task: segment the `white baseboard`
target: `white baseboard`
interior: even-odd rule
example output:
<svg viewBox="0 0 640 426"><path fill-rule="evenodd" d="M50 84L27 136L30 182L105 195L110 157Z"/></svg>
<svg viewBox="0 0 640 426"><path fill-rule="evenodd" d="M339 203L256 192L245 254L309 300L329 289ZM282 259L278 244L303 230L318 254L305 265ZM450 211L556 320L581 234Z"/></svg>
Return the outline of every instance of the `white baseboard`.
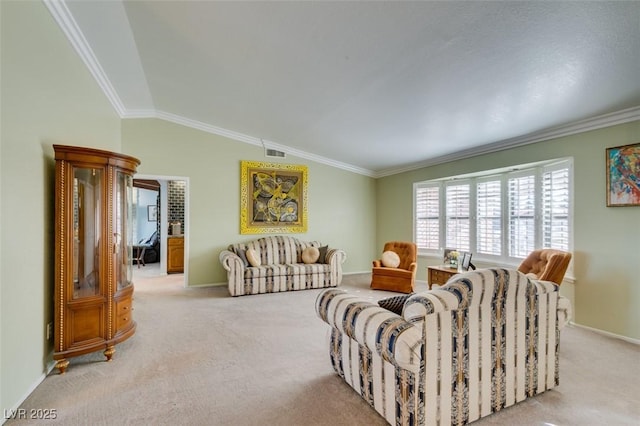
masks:
<svg viewBox="0 0 640 426"><path fill-rule="evenodd" d="M587 330L592 331L598 334L622 340L633 344L640 345L640 340L631 338L626 336L620 335L602 330L575 323L576 322L570 321L570 325Z"/></svg>
<svg viewBox="0 0 640 426"><path fill-rule="evenodd" d="M369 269L368 271L364 271L348 272L343 272L343 276L348 275L356 275L367 274L371 274L371 272Z"/></svg>
<svg viewBox="0 0 640 426"><path fill-rule="evenodd" d="M227 282L220 282L218 283L213 283L201 284L184 286L187 288L197 288L212 287L216 287L227 286Z"/></svg>

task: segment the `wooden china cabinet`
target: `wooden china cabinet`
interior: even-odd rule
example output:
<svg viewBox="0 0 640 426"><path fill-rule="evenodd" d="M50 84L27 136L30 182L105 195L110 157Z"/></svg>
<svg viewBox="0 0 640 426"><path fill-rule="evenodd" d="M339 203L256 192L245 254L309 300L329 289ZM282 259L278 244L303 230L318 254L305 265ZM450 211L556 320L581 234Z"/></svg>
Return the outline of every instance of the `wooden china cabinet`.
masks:
<svg viewBox="0 0 640 426"><path fill-rule="evenodd" d="M68 358L102 350L108 362L115 352L115 345L134 335L136 325L132 318L132 307L133 285L132 278L133 214L132 179L140 162L136 158L106 151L79 147L54 145L56 165L55 237L55 311L54 358L60 373L64 373L69 363Z"/></svg>

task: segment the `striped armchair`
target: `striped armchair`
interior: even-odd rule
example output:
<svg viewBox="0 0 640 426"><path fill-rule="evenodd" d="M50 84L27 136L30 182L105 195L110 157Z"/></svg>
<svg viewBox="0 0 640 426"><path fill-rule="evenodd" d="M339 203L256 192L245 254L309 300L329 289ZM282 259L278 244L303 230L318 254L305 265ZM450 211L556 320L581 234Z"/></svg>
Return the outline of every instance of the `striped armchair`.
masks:
<svg viewBox="0 0 640 426"><path fill-rule="evenodd" d="M319 317L330 325L330 359L335 371L381 415L392 425L457 425L466 424L557 386L559 381L558 360L559 331L570 318L568 300L559 296L556 285L547 281L533 281L518 271L502 269L484 269L456 275L443 287L409 296L400 316L342 290L332 289L324 291L317 297L316 310Z"/></svg>
<svg viewBox="0 0 640 426"><path fill-rule="evenodd" d="M232 244L220 254L219 259L227 273L229 293L233 296L268 293L315 288L336 287L342 282L342 264L346 258L345 251L338 249L332 249L327 246L323 246L317 241L305 242L291 236L268 236L244 243ZM315 248L310 251L317 251L317 258L312 262L304 254L307 248ZM256 257L247 256L249 250L254 253Z"/></svg>

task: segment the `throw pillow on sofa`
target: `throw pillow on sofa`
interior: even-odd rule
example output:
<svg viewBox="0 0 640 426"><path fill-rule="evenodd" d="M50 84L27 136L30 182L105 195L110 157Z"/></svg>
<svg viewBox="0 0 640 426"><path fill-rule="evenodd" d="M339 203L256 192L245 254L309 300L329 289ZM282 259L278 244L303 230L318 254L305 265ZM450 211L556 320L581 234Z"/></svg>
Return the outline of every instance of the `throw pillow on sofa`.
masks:
<svg viewBox="0 0 640 426"><path fill-rule="evenodd" d="M326 255L328 250L328 246L327 245L319 247L319 257L317 261L317 263L321 263L323 264L327 263L326 260Z"/></svg>
<svg viewBox="0 0 640 426"><path fill-rule="evenodd" d="M400 264L400 258L398 254L392 251L385 251L382 255L381 259L382 265L386 267L397 268Z"/></svg>
<svg viewBox="0 0 640 426"><path fill-rule="evenodd" d="M258 251L252 248L250 248L246 250L246 256L248 261L251 266L256 267L260 266L261 262L260 257L260 255Z"/></svg>
<svg viewBox="0 0 640 426"><path fill-rule="evenodd" d="M316 247L306 247L302 252L302 256L301 254L302 259L305 264L310 264L315 263L318 261L320 254L319 249Z"/></svg>
<svg viewBox="0 0 640 426"><path fill-rule="evenodd" d="M246 249L238 249L236 253L240 258L243 263L244 267L248 267L249 266L249 262L246 255Z"/></svg>
<svg viewBox="0 0 640 426"><path fill-rule="evenodd" d="M379 306L392 312L398 315L402 315L403 308L406 300L414 293L410 294L395 296L389 298L383 299L378 301Z"/></svg>

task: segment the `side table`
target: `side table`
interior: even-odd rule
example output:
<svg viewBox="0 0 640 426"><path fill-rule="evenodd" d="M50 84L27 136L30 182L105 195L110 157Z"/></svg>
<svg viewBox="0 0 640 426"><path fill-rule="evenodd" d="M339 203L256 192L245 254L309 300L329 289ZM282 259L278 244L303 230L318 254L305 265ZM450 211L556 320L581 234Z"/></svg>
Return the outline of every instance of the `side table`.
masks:
<svg viewBox="0 0 640 426"><path fill-rule="evenodd" d="M436 266L431 266L427 267L427 281L429 290L431 290L433 284L443 285L453 276L459 273L464 272L456 268L451 268L446 265L440 265Z"/></svg>

